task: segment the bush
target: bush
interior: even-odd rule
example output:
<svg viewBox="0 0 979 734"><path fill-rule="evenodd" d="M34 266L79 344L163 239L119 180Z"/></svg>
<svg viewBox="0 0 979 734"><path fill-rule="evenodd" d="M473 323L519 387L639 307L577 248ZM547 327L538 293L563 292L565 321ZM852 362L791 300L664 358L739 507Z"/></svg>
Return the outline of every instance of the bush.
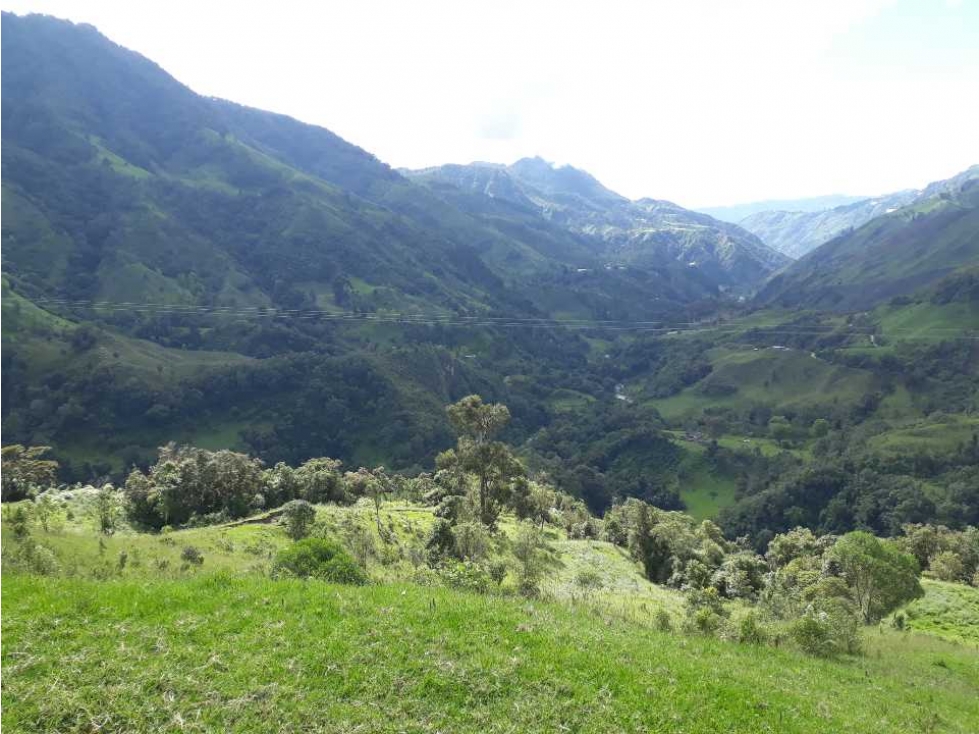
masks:
<svg viewBox="0 0 979 734"><path fill-rule="evenodd" d="M275 572L287 574L302 578L316 578L335 583L362 585L368 581L366 575L342 546L332 541L320 538L304 538L278 553L274 566Z"/></svg>
<svg viewBox="0 0 979 734"><path fill-rule="evenodd" d="M790 637L805 653L816 656L829 656L832 651L829 626L827 621L816 614L808 613L793 622L789 627L788 633Z"/></svg>
<svg viewBox="0 0 979 734"><path fill-rule="evenodd" d="M507 573L507 565L502 561L495 561L489 564L488 571L490 577L498 586L501 585L505 578Z"/></svg>
<svg viewBox="0 0 979 734"><path fill-rule="evenodd" d="M737 640L742 643L755 644L763 644L767 642L769 636L767 631L753 611L750 611L738 621L737 628Z"/></svg>
<svg viewBox="0 0 979 734"><path fill-rule="evenodd" d="M476 522L458 524L452 530L455 552L458 558L475 562L483 559L488 551L489 541L488 533L483 524Z"/></svg>
<svg viewBox="0 0 979 734"><path fill-rule="evenodd" d="M793 622L789 628L789 635L806 654L828 657L840 654L858 654L861 648L860 625L858 615L851 606L840 600L828 600L820 607L810 606L804 615Z"/></svg>
<svg viewBox="0 0 979 734"><path fill-rule="evenodd" d="M437 518L431 528L425 542L426 555L430 566L435 567L455 550L455 539L451 522L443 518Z"/></svg>
<svg viewBox="0 0 979 734"><path fill-rule="evenodd" d="M669 632L673 629L671 617L665 609L659 608L656 613L654 620L656 629L663 632Z"/></svg>
<svg viewBox="0 0 979 734"><path fill-rule="evenodd" d="M484 593L488 590L491 580L489 573L479 564L466 561L460 562L450 562L442 565L436 570L439 576L445 584L454 588L477 593Z"/></svg>
<svg viewBox="0 0 979 734"><path fill-rule="evenodd" d="M50 549L38 543L31 538L27 537L19 542L16 548L11 552L4 551L3 564L5 568L9 565L14 568L28 573L40 575L56 575L60 569L56 556Z"/></svg>
<svg viewBox="0 0 979 734"><path fill-rule="evenodd" d="M296 541L301 540L309 535L311 525L315 522L316 511L312 504L304 500L292 500L283 506L283 519L287 536Z"/></svg>
<svg viewBox="0 0 979 734"><path fill-rule="evenodd" d="M929 569L932 576L937 579L952 582L962 580L965 571L965 567L959 555L951 551L942 551L931 557L929 561Z"/></svg>
<svg viewBox="0 0 979 734"><path fill-rule="evenodd" d="M576 573L575 580L575 584L582 589L589 590L598 589L603 586L603 581L600 572L595 568L583 568Z"/></svg>
<svg viewBox="0 0 979 734"><path fill-rule="evenodd" d="M200 550L193 546L185 546L181 553L181 559L188 564L200 566L204 561L204 557Z"/></svg>

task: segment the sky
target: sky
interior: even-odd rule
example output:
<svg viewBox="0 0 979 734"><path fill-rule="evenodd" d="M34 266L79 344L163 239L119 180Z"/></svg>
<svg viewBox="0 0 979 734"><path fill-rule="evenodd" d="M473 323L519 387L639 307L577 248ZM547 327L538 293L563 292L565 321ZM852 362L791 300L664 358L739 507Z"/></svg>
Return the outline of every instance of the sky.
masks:
<svg viewBox="0 0 979 734"><path fill-rule="evenodd" d="M632 198L650 196L694 207L832 194L876 195L948 177L979 161L979 0L741 0L575 1L361 0L249 2L0 0L3 10L45 13L95 25L114 41L147 56L197 92L279 112L326 127L396 167L413 168L478 160L506 163L532 155L587 170L612 189Z"/></svg>

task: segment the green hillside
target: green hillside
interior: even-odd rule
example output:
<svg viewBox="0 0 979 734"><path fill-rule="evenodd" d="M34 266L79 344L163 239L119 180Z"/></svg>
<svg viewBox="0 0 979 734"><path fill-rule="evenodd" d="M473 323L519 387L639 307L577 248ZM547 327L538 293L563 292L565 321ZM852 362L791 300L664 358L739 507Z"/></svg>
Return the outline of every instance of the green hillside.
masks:
<svg viewBox="0 0 979 734"><path fill-rule="evenodd" d="M868 732L922 731L969 732L978 722L974 652L932 640L889 634L873 641L874 654L856 661L828 662L801 658L796 654L706 640L680 639L631 622L603 622L587 610L408 586L384 586L354 589L307 583L207 575L191 581L135 583L5 577L4 613L5 727L8 731L79 730L96 724L105 732L177 727L204 730L268 731L315 727L324 731L372 730L541 731L566 728L592 732L647 730L802 732L852 730Z"/></svg>
<svg viewBox="0 0 979 734"><path fill-rule="evenodd" d="M580 731L669 730L681 725L686 731L971 731L978 721L976 652L969 646L943 641L940 635L971 641L974 588L926 581L926 596L902 610L912 631L867 628L863 653L824 659L805 655L787 643L776 647L678 631L685 610L682 592L651 584L624 549L598 540L573 540L548 524L549 550L544 599L526 599L501 590L463 590L410 559L409 549L431 532L432 509L399 501L383 504L380 524L396 539L391 546L376 533L371 505L319 507L323 529L355 545L365 532L374 537L366 558L375 583L362 588L269 576L276 554L291 543L269 513L231 524L150 534L121 527L109 537L92 532L90 490L80 490L69 504L76 514L45 531L35 520L31 537L53 552L60 569L54 576L28 575L7 566L21 541L14 538L12 506L4 506L3 727L10 732L84 730L96 723L102 731L165 729L264 731L294 728L346 731L358 726L375 731L434 730L542 731L565 727ZM505 515L495 544L505 544L518 530L513 518ZM195 548L202 563L187 563L187 547ZM678 629L664 632L661 611Z"/></svg>
<svg viewBox="0 0 979 734"><path fill-rule="evenodd" d="M936 282L959 268L975 265L979 257L979 167L973 167L943 184L930 187L913 203L878 217L850 232L843 234L815 250L772 279L757 295L758 303L788 307L819 308L840 311L866 309Z"/></svg>

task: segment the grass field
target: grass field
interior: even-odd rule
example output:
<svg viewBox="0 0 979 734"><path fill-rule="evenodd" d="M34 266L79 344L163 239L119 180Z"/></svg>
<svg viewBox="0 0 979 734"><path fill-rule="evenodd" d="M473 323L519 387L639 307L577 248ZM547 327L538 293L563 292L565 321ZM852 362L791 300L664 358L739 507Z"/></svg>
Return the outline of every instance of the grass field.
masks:
<svg viewBox="0 0 979 734"><path fill-rule="evenodd" d="M3 600L4 728L8 731L508 731L863 732L974 731L979 721L979 669L970 650L926 637L887 634L875 639L868 657L835 662L810 659L791 652L659 633L626 621L603 619L584 607L473 595L442 589L395 584L360 588L219 574L181 581L93 581L7 576Z"/></svg>
<svg viewBox="0 0 979 734"><path fill-rule="evenodd" d="M902 610L907 620L907 625L910 629L925 632L949 639L972 643L979 649L979 589L961 584L950 583L927 579L922 582L926 592L926 596L912 602Z"/></svg>
<svg viewBox="0 0 979 734"><path fill-rule="evenodd" d="M938 420L926 421L922 420L905 426L897 427L871 439L870 445L874 448L886 453L900 453L904 451L927 449L940 452L954 451L970 442L974 434L979 433L979 418L956 415L950 415Z"/></svg>
<svg viewBox="0 0 979 734"><path fill-rule="evenodd" d="M908 616L915 632L867 631L864 656L821 661L792 650L655 631L655 614L664 609L677 623L684 602L680 592L651 584L624 550L598 540L568 540L560 530L549 528L549 569L542 601L497 592L482 595L408 582L416 568L403 551L424 536L433 521L431 509L401 502L384 503L380 521L395 542L377 551L368 565L374 584L361 588L270 578L274 554L289 542L271 514L256 516L248 522L155 534L137 533L125 527L110 537L97 536L81 495L73 500L74 514L46 531L33 523L32 536L56 553L60 575L39 578L5 570L2 602L4 731L320 731L839 732L972 732L979 723L979 656L973 646L931 636L948 619L968 619L968 601L952 585L927 583L928 594ZM372 506L363 502L350 507L319 507L318 518L328 533L344 539L351 528L370 529L378 546ZM191 545L204 555L202 565L182 563L182 551ZM506 516L498 543L513 535L516 521ZM15 541L5 524L3 538L5 559Z"/></svg>
<svg viewBox="0 0 979 734"><path fill-rule="evenodd" d="M875 386L873 374L865 371L827 363L802 350L744 349L715 348L708 352L713 368L711 375L671 397L643 401L656 409L669 421L700 413L704 408L724 406L742 408L757 404L785 407L824 403L828 401L845 405L856 402ZM711 390L712 386L733 389L728 395Z"/></svg>

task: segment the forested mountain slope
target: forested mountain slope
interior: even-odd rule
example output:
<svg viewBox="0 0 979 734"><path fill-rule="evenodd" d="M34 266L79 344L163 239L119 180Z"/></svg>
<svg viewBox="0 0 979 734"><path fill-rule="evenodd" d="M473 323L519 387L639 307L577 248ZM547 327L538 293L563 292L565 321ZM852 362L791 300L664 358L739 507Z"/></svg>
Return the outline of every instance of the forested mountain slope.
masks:
<svg viewBox="0 0 979 734"><path fill-rule="evenodd" d="M701 273L724 287L744 291L789 261L737 225L719 221L668 202L645 198L632 201L606 188L588 173L570 166L556 167L539 158L524 158L509 166L482 163L452 165L407 172L409 176L456 200L468 193L468 198L501 200L587 239L593 250L612 266L625 264L645 266L674 262Z"/></svg>
<svg viewBox="0 0 979 734"><path fill-rule="evenodd" d="M979 167L975 166L951 179L933 184L913 203L881 216L821 246L772 279L757 296L758 304L829 309L840 311L866 309L896 296L903 296L939 280L959 268L979 263Z"/></svg>
<svg viewBox="0 0 979 734"><path fill-rule="evenodd" d="M94 29L42 17L3 16L3 153L5 270L29 291L77 299L166 302L172 304L301 308L360 306L475 313L496 309L546 317L549 305L534 301L542 286L575 292L582 284L566 277L570 267L597 263L573 236L555 230L541 236L498 228L450 205L329 131L284 117L196 95L151 62L108 41ZM626 291L637 314L713 293L713 285L677 267L677 274L606 272L592 268L584 288L594 294ZM359 294L354 278L384 291Z"/></svg>
<svg viewBox="0 0 979 734"><path fill-rule="evenodd" d="M793 258L799 258L844 231L858 227L874 218L894 211L913 202L922 192L910 190L847 204L819 211L768 210L751 214L740 222L740 226L755 234L768 245Z"/></svg>

